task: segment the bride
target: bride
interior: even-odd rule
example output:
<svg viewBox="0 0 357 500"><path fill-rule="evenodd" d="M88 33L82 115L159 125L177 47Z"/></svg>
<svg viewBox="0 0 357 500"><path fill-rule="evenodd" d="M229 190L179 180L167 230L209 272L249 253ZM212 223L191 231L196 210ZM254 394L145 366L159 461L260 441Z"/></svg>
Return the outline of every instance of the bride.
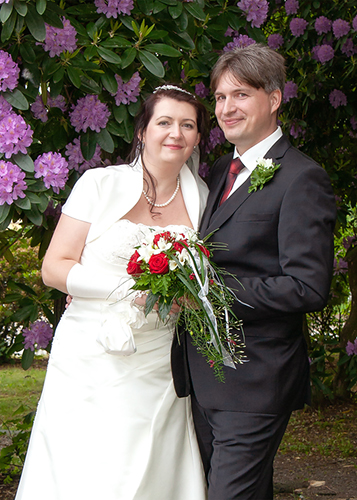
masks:
<svg viewBox="0 0 357 500"><path fill-rule="evenodd" d="M144 103L137 122L130 164L96 169L86 172L76 184L65 205L43 263L43 279L46 284L72 296L73 300L63 315L55 334L45 382L36 417L16 500L205 500L206 487L188 399L178 399L174 390L170 366L170 349L174 331L175 305L171 311L171 320L166 324L160 323L155 310L145 318L143 311L146 297L130 291L133 281L126 272L127 263L135 247L153 229L169 228L184 233L197 229L207 196L207 189L192 163L193 158L198 158L198 146L207 129L208 121L206 109L189 92L171 85L165 85L156 89Z"/></svg>

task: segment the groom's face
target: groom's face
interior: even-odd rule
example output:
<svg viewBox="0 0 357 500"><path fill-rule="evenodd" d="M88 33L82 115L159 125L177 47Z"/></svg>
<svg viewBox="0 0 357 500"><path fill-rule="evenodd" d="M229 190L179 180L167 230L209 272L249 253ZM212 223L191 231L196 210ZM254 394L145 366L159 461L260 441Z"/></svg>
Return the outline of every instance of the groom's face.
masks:
<svg viewBox="0 0 357 500"><path fill-rule="evenodd" d="M235 79L231 73L227 72L220 77L215 93L216 104L215 111L219 124L224 133L227 140L235 145L240 155L267 137L277 129L277 113L281 100L281 93L279 89L269 93L262 89L257 89Z"/></svg>

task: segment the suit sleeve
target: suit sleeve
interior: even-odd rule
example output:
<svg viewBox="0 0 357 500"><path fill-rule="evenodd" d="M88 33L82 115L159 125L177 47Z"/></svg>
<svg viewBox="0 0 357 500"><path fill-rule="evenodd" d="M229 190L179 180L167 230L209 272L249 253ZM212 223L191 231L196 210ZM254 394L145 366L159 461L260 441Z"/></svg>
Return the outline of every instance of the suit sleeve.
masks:
<svg viewBox="0 0 357 500"><path fill-rule="evenodd" d="M265 277L237 277L242 285L237 287L237 282L228 276L225 283L232 288L239 289L238 298L253 307L246 307L237 301L232 308L235 314L244 321L257 321L290 314L310 312L322 309L326 305L331 281L333 265L333 234L336 212L334 195L326 172L320 167L313 167L300 172L286 189L281 204L277 229L279 264L282 274Z"/></svg>

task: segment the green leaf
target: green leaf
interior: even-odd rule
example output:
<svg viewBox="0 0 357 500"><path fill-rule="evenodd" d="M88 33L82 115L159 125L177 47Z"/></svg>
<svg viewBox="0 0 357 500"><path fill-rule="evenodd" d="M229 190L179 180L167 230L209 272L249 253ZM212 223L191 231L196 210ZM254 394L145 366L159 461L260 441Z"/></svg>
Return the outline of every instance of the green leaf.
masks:
<svg viewBox="0 0 357 500"><path fill-rule="evenodd" d="M183 9L183 5L182 2L177 2L177 5L169 7L169 12L171 16L173 19L177 19L182 13Z"/></svg>
<svg viewBox="0 0 357 500"><path fill-rule="evenodd" d="M26 16L28 10L26 2L25 2L18 0L14 0L14 6L18 14L23 17Z"/></svg>
<svg viewBox="0 0 357 500"><path fill-rule="evenodd" d="M82 155L83 155L84 159L88 161L91 160L94 155L96 147L97 141L97 135L96 133L91 131L87 131L87 132L81 135L80 138L80 143Z"/></svg>
<svg viewBox="0 0 357 500"><path fill-rule="evenodd" d="M145 49L150 52L154 53L158 53L158 54L170 57L181 57L182 53L173 47L170 46L165 44L151 44L145 46Z"/></svg>
<svg viewBox="0 0 357 500"><path fill-rule="evenodd" d="M97 94L97 95L101 93L102 89L101 85L100 85L94 80L83 75L80 76L81 82L81 89L91 94Z"/></svg>
<svg viewBox="0 0 357 500"><path fill-rule="evenodd" d="M30 200L27 197L23 198L19 198L13 202L18 207L25 210L30 210L31 208L31 204Z"/></svg>
<svg viewBox="0 0 357 500"><path fill-rule="evenodd" d="M146 316L151 312L155 304L158 300L160 296L156 294L154 294L150 291L147 297L145 305L145 309L144 311Z"/></svg>
<svg viewBox="0 0 357 500"><path fill-rule="evenodd" d="M118 65L121 65L121 58L114 52L108 49L107 49L100 46L96 48L98 53L105 61Z"/></svg>
<svg viewBox="0 0 357 500"><path fill-rule="evenodd" d="M30 221L37 226L41 226L41 225L43 222L43 217L38 208L36 205L33 205L29 211L25 210L24 211L24 212Z"/></svg>
<svg viewBox="0 0 357 500"><path fill-rule="evenodd" d="M17 11L13 10L10 16L7 20L3 25L1 33L1 41L4 42L8 40L11 36L13 32L17 18Z"/></svg>
<svg viewBox="0 0 357 500"><path fill-rule="evenodd" d="M4 222L8 216L11 206L6 203L2 205L0 205L0 223Z"/></svg>
<svg viewBox="0 0 357 500"><path fill-rule="evenodd" d="M52 79L54 83L58 83L59 82L63 79L65 72L64 68L62 67L54 73Z"/></svg>
<svg viewBox="0 0 357 500"><path fill-rule="evenodd" d="M4 3L1 7L0 12L0 21L1 23L5 23L9 18L13 10L13 2L12 0L8 3Z"/></svg>
<svg viewBox="0 0 357 500"><path fill-rule="evenodd" d="M26 319L30 317L34 312L35 307L37 311L37 306L34 304L31 304L24 306L19 309L14 313L12 318L15 321L21 322Z"/></svg>
<svg viewBox="0 0 357 500"><path fill-rule="evenodd" d="M30 32L35 39L40 42L44 41L46 36L46 32L45 23L43 17L39 15L35 8L32 4L28 4L28 10L27 14L25 18L28 28Z"/></svg>
<svg viewBox="0 0 357 500"><path fill-rule="evenodd" d="M104 40L101 44L102 47L109 48L116 48L131 47L132 45L127 39L117 36L115 36L115 37Z"/></svg>
<svg viewBox="0 0 357 500"><path fill-rule="evenodd" d="M118 83L114 75L108 71L105 74L101 75L101 80L106 90L112 94L116 93L118 89Z"/></svg>
<svg viewBox="0 0 357 500"><path fill-rule="evenodd" d="M47 6L47 1L45 0L36 0L36 9L38 13L38 14L42 15L45 11Z"/></svg>
<svg viewBox="0 0 357 500"><path fill-rule="evenodd" d="M29 349L25 349L23 352L21 360L21 365L24 370L28 370L31 366L34 359L34 355L35 353Z"/></svg>
<svg viewBox="0 0 357 500"><path fill-rule="evenodd" d="M29 155L25 155L21 153L12 156L12 160L23 170L27 172L34 172L34 163L32 159Z"/></svg>
<svg viewBox="0 0 357 500"><path fill-rule="evenodd" d="M47 6L46 10L43 14L43 18L46 23L54 27L61 29L63 29L63 24L62 20L60 16L64 15L65 13L60 8L58 12L62 12L62 14L57 12L56 14L55 9L56 11L55 7L58 7L52 2L50 2Z"/></svg>
<svg viewBox="0 0 357 500"><path fill-rule="evenodd" d="M192 50L196 47L192 39L188 34L189 33L181 33L177 34L175 33L171 33L170 36L172 42L173 42L181 48L184 49L188 50Z"/></svg>
<svg viewBox="0 0 357 500"><path fill-rule="evenodd" d="M98 133L96 134L97 140L97 142L103 150L113 154L114 151L114 143L112 138L110 134L107 129L103 129Z"/></svg>
<svg viewBox="0 0 357 500"><path fill-rule="evenodd" d="M113 106L113 113L115 118L118 123L121 123L128 118L128 114L126 106L122 105L120 106Z"/></svg>
<svg viewBox="0 0 357 500"><path fill-rule="evenodd" d="M202 9L202 8L197 5L197 3L185 3L184 7L188 12L190 15L199 20L204 21L206 20L206 15Z"/></svg>
<svg viewBox="0 0 357 500"><path fill-rule="evenodd" d="M165 70L161 62L157 57L152 54L144 50L139 52L139 58L148 71L154 75L160 78L162 78L165 74Z"/></svg>
<svg viewBox="0 0 357 500"><path fill-rule="evenodd" d="M30 43L21 43L19 47L20 52L22 59L30 64L32 64L36 61L36 56L34 51Z"/></svg>
<svg viewBox="0 0 357 500"><path fill-rule="evenodd" d="M134 60L136 56L137 52L137 51L134 46L130 48L125 50L122 56L121 61L121 68L124 69L130 65Z"/></svg>
<svg viewBox="0 0 357 500"><path fill-rule="evenodd" d="M20 90L16 89L14 91L10 92L6 92L2 93L3 96L6 100L10 104L17 109L26 111L29 107L28 101L27 100Z"/></svg>
<svg viewBox="0 0 357 500"><path fill-rule="evenodd" d="M81 80L80 75L81 77L81 72L82 71L78 70L72 66L69 66L65 69L67 69L67 73L69 78L75 87L80 88L81 86Z"/></svg>
<svg viewBox="0 0 357 500"><path fill-rule="evenodd" d="M122 130L122 129L117 122L109 121L106 127L106 128L110 133L111 134L117 136L121 136Z"/></svg>
<svg viewBox="0 0 357 500"><path fill-rule="evenodd" d="M137 0L137 5L140 10L144 15L148 16L152 15L154 7L154 1L152 0Z"/></svg>

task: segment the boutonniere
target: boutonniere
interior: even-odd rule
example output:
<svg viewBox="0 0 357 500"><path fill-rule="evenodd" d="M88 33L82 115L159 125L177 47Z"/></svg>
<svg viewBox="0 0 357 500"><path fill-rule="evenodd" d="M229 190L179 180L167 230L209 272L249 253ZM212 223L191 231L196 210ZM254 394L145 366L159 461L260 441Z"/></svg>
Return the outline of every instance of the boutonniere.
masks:
<svg viewBox="0 0 357 500"><path fill-rule="evenodd" d="M262 158L258 158L256 167L253 171L250 178L251 182L251 186L249 188L248 192L256 191L258 188L262 189L266 183L270 181L273 177L276 171L280 166L280 164L276 164L270 159Z"/></svg>

